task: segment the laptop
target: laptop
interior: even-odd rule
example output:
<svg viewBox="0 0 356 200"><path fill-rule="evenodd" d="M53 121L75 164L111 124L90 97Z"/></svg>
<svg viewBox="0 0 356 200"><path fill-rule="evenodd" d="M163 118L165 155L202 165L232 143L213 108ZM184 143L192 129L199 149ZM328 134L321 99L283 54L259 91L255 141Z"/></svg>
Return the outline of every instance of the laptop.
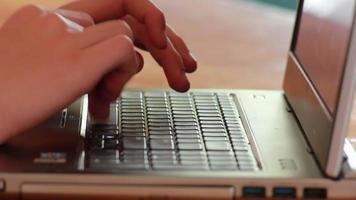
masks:
<svg viewBox="0 0 356 200"><path fill-rule="evenodd" d="M224 90L193 90L183 94L163 89L141 90L126 90L112 105L109 120L99 122L91 119L88 113L88 100L85 96L46 122L9 141L0 148L0 199L186 199L235 199L240 197L313 198L356 198L356 153L352 143L346 139L353 102L356 76L356 51L355 0L300 0L293 39L289 53L283 91L267 91L228 89Z"/></svg>

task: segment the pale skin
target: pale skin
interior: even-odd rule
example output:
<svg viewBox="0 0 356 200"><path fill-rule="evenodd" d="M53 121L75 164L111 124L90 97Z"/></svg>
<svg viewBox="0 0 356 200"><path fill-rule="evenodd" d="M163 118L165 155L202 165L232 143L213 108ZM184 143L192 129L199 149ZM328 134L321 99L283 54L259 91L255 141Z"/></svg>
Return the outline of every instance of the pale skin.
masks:
<svg viewBox="0 0 356 200"><path fill-rule="evenodd" d="M163 69L169 84L174 89L181 92L187 91L190 86L186 73L194 72L197 67L197 63L184 42L166 23L163 13L149 0L107 0L103 1L91 0L79 0L54 10L32 5L25 6L12 15L0 29L0 90L2 94L0 98L0 144L12 137L44 121L83 95L89 93L89 109L93 117L104 120L109 114L109 104L119 96L127 82L143 68L143 57L136 51L136 47L149 51Z"/></svg>

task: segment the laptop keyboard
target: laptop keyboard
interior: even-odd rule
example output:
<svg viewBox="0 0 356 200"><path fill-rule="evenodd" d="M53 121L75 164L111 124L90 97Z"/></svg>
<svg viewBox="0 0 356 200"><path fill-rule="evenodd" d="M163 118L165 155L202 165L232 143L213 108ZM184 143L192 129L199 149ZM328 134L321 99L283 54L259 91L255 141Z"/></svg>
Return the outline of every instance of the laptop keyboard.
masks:
<svg viewBox="0 0 356 200"><path fill-rule="evenodd" d="M96 123L92 125L87 142L87 169L96 171L101 170L187 170L203 170L226 171L235 170L252 171L259 170L256 161L252 153L250 145L235 105L233 96L226 93L212 93L204 92L183 94L171 92L124 92L118 100L112 103L110 120L104 123Z"/></svg>

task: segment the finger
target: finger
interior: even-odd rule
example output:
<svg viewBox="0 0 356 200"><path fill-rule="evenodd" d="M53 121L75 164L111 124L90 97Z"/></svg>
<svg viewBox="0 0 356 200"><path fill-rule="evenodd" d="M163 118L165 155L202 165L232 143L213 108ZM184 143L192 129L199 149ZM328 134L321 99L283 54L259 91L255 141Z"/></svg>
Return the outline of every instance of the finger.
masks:
<svg viewBox="0 0 356 200"><path fill-rule="evenodd" d="M127 81L141 68L140 58L134 49L132 42L128 37L120 35L107 40L85 50L85 57L89 59L91 66L88 66L90 72L94 74L102 74L98 77L104 77L104 78L91 94L90 110L94 118L105 119L108 115L109 103L114 100L118 95Z"/></svg>
<svg viewBox="0 0 356 200"><path fill-rule="evenodd" d="M114 21L110 21L86 28L84 32L79 34L75 35L71 38L73 41L72 43L76 45L80 48L86 48L113 37L117 35L124 35L128 36L132 41L133 37L133 34L131 29L128 24L124 21L120 20L116 20Z"/></svg>
<svg viewBox="0 0 356 200"><path fill-rule="evenodd" d="M119 96L127 82L131 79L132 75L132 74L123 73L119 72L113 72L108 76L106 76L100 85L93 92L89 94L89 111L94 118L94 119L98 119L102 120L107 118L109 116L110 112L110 105L112 101L113 101Z"/></svg>
<svg viewBox="0 0 356 200"><path fill-rule="evenodd" d="M196 60L181 37L180 38L172 28L168 27L167 30L167 34L170 40L172 41L173 45L178 52L181 56L183 60L186 72L191 73L197 70L197 62Z"/></svg>
<svg viewBox="0 0 356 200"><path fill-rule="evenodd" d="M95 23L93 18L88 14L84 12L67 10L65 9L57 9L52 12L54 12L76 23L84 27L86 27L93 26Z"/></svg>
<svg viewBox="0 0 356 200"><path fill-rule="evenodd" d="M185 73L185 68L182 59L174 48L171 41L168 38L168 44L167 48L163 50L150 47L149 46L149 50L155 59L158 60L162 67L166 76L170 86L174 89L180 92L185 92L189 90L190 86L190 84L187 77Z"/></svg>
<svg viewBox="0 0 356 200"><path fill-rule="evenodd" d="M90 99L89 100L89 110L92 115L95 119L106 119L110 112L110 103L118 98L127 82L130 80L134 73L127 72L119 69L114 71L113 71L106 75L100 83L91 94L89 94ZM137 71L142 70L142 66L138 66ZM137 52L137 59L142 59L138 57L140 57ZM142 65L142 62L139 63Z"/></svg>
<svg viewBox="0 0 356 200"><path fill-rule="evenodd" d="M132 40L128 37L124 35L118 35L83 50L81 57L87 64L86 68L94 75L99 75L103 76L109 72L116 69L119 66L125 69L121 69L123 70L134 73L137 71L137 60L133 60L136 56Z"/></svg>
<svg viewBox="0 0 356 200"><path fill-rule="evenodd" d="M41 16L46 14L48 11L46 8L36 5L29 4L31 5L27 5L21 8L10 16L5 22L3 25L3 27L9 27L13 28L18 29L19 26L22 26L29 25Z"/></svg>
<svg viewBox="0 0 356 200"><path fill-rule="evenodd" d="M134 17L141 22L145 24L149 37L153 44L158 48L162 49L167 46L167 40L165 32L166 28L166 21L164 15L160 9L149 0L124 0L124 7L126 12Z"/></svg>
<svg viewBox="0 0 356 200"><path fill-rule="evenodd" d="M122 89L129 79L135 74L139 72L142 68L143 62L140 60L142 59L140 54L136 52L132 60L114 70L109 73L103 78L101 82L100 93L97 94L101 95L101 99L105 99L109 102L113 101L118 97L122 90ZM137 65L138 66L133 66L133 65ZM130 68L129 70L127 69Z"/></svg>
<svg viewBox="0 0 356 200"><path fill-rule="evenodd" d="M174 47L171 41L168 38L168 45L166 49L159 49L154 46L145 33L146 33L145 27L139 24L136 20L131 17L126 17L125 20L133 27L133 31L135 36L135 41L137 40L144 44L147 49L158 63L162 66L170 86L174 89L181 92L186 92L189 88L189 82L186 76L185 71L185 67L181 57Z"/></svg>

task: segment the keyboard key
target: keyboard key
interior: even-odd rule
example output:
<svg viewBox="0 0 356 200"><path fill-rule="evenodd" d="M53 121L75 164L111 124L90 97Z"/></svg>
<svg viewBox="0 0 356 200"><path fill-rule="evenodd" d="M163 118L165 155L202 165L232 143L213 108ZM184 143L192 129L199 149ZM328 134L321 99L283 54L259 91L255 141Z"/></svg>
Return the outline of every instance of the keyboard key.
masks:
<svg viewBox="0 0 356 200"><path fill-rule="evenodd" d="M216 128L220 129L224 129L226 127L221 124L220 125L212 124L201 124L202 129L203 128L210 129L218 129Z"/></svg>
<svg viewBox="0 0 356 200"><path fill-rule="evenodd" d="M178 114L174 114L173 117L175 119L180 118L193 119L191 118L195 119L195 115L194 114L188 115L183 115L179 114L178 116Z"/></svg>
<svg viewBox="0 0 356 200"><path fill-rule="evenodd" d="M127 137L145 137L146 135L146 133L144 132L125 132L121 134L122 136Z"/></svg>
<svg viewBox="0 0 356 200"><path fill-rule="evenodd" d="M170 120L170 117L167 115L148 115L148 118L151 119L155 119L166 120Z"/></svg>
<svg viewBox="0 0 356 200"><path fill-rule="evenodd" d="M224 128L202 128L202 132L207 133L222 133L226 132Z"/></svg>
<svg viewBox="0 0 356 200"><path fill-rule="evenodd" d="M154 130L152 130L148 132L150 133L148 134L153 135L173 135L173 132L171 131L157 130L152 131Z"/></svg>
<svg viewBox="0 0 356 200"><path fill-rule="evenodd" d="M227 137L227 136L226 132L221 132L211 133L207 132L209 133L206 132L204 132L201 134L205 137Z"/></svg>
<svg viewBox="0 0 356 200"><path fill-rule="evenodd" d="M171 122L170 118L160 119L159 118L157 119L149 118L148 121L149 123L153 122L151 123L170 123Z"/></svg>
<svg viewBox="0 0 356 200"><path fill-rule="evenodd" d="M174 145L172 140L167 140L163 139L161 140L152 140L150 141L150 145L152 150L174 150Z"/></svg>
<svg viewBox="0 0 356 200"><path fill-rule="evenodd" d="M140 133L145 132L145 129L143 128L123 128L122 131L124 133Z"/></svg>
<svg viewBox="0 0 356 200"><path fill-rule="evenodd" d="M172 129L172 127L168 126L165 127L161 126L163 127L154 126L150 126L149 129L150 133L152 131L171 131Z"/></svg>
<svg viewBox="0 0 356 200"><path fill-rule="evenodd" d="M179 143L178 146L179 149L182 150L202 150L203 148L201 144L195 143Z"/></svg>
<svg viewBox="0 0 356 200"><path fill-rule="evenodd" d="M146 140L144 137L125 137L123 140L123 148L126 149L132 149L145 150L147 149Z"/></svg>
<svg viewBox="0 0 356 200"><path fill-rule="evenodd" d="M210 116L212 117L203 116L205 117L202 116L201 118L199 115L199 120L202 121L222 121L222 118L220 117Z"/></svg>
<svg viewBox="0 0 356 200"><path fill-rule="evenodd" d="M231 147L229 143L225 142L210 142L210 141L205 143L206 147L207 150L210 151L227 151L231 150Z"/></svg>
<svg viewBox="0 0 356 200"><path fill-rule="evenodd" d="M149 136L151 140L159 139L172 140L173 140L173 136L171 135L152 135L152 134Z"/></svg>
<svg viewBox="0 0 356 200"><path fill-rule="evenodd" d="M178 140L181 139L199 139L201 138L199 134L177 134L176 137Z"/></svg>
<svg viewBox="0 0 356 200"><path fill-rule="evenodd" d="M180 122L197 122L196 118L194 117L190 117L192 118L174 118L174 121L175 123Z"/></svg>
<svg viewBox="0 0 356 200"><path fill-rule="evenodd" d="M177 138L178 143L196 143L201 144L201 140L197 138L192 138L188 139L184 138L183 139L181 138Z"/></svg>
<svg viewBox="0 0 356 200"><path fill-rule="evenodd" d="M197 122L175 122L175 124L174 122L175 126L193 126L197 127L198 123L197 125Z"/></svg>
<svg viewBox="0 0 356 200"><path fill-rule="evenodd" d="M198 130L198 126L175 126L175 129L178 130Z"/></svg>
<svg viewBox="0 0 356 200"><path fill-rule="evenodd" d="M175 132L178 134L182 134L195 135L199 135L199 131L196 129L194 130L176 130Z"/></svg>
<svg viewBox="0 0 356 200"><path fill-rule="evenodd" d="M228 138L224 136L220 137L219 136L217 137L206 137L204 134L204 140L207 141L224 141L228 142L230 140Z"/></svg>
<svg viewBox="0 0 356 200"><path fill-rule="evenodd" d="M169 116L169 113L164 111L149 111L147 112L149 116L157 115L162 116L164 115Z"/></svg>
<svg viewBox="0 0 356 200"><path fill-rule="evenodd" d="M117 149L119 144L119 141L115 139L111 139L113 140L104 140L104 149Z"/></svg>
<svg viewBox="0 0 356 200"><path fill-rule="evenodd" d="M124 128L134 129L139 129L144 130L145 126L144 124L138 124L140 123L134 124L130 124L124 123L125 124L122 124L123 129L124 127L123 131L124 130L126 129Z"/></svg>
<svg viewBox="0 0 356 200"><path fill-rule="evenodd" d="M182 150L180 151L179 152L179 153L182 159L182 157L202 157L206 158L206 153L202 151L194 151Z"/></svg>

